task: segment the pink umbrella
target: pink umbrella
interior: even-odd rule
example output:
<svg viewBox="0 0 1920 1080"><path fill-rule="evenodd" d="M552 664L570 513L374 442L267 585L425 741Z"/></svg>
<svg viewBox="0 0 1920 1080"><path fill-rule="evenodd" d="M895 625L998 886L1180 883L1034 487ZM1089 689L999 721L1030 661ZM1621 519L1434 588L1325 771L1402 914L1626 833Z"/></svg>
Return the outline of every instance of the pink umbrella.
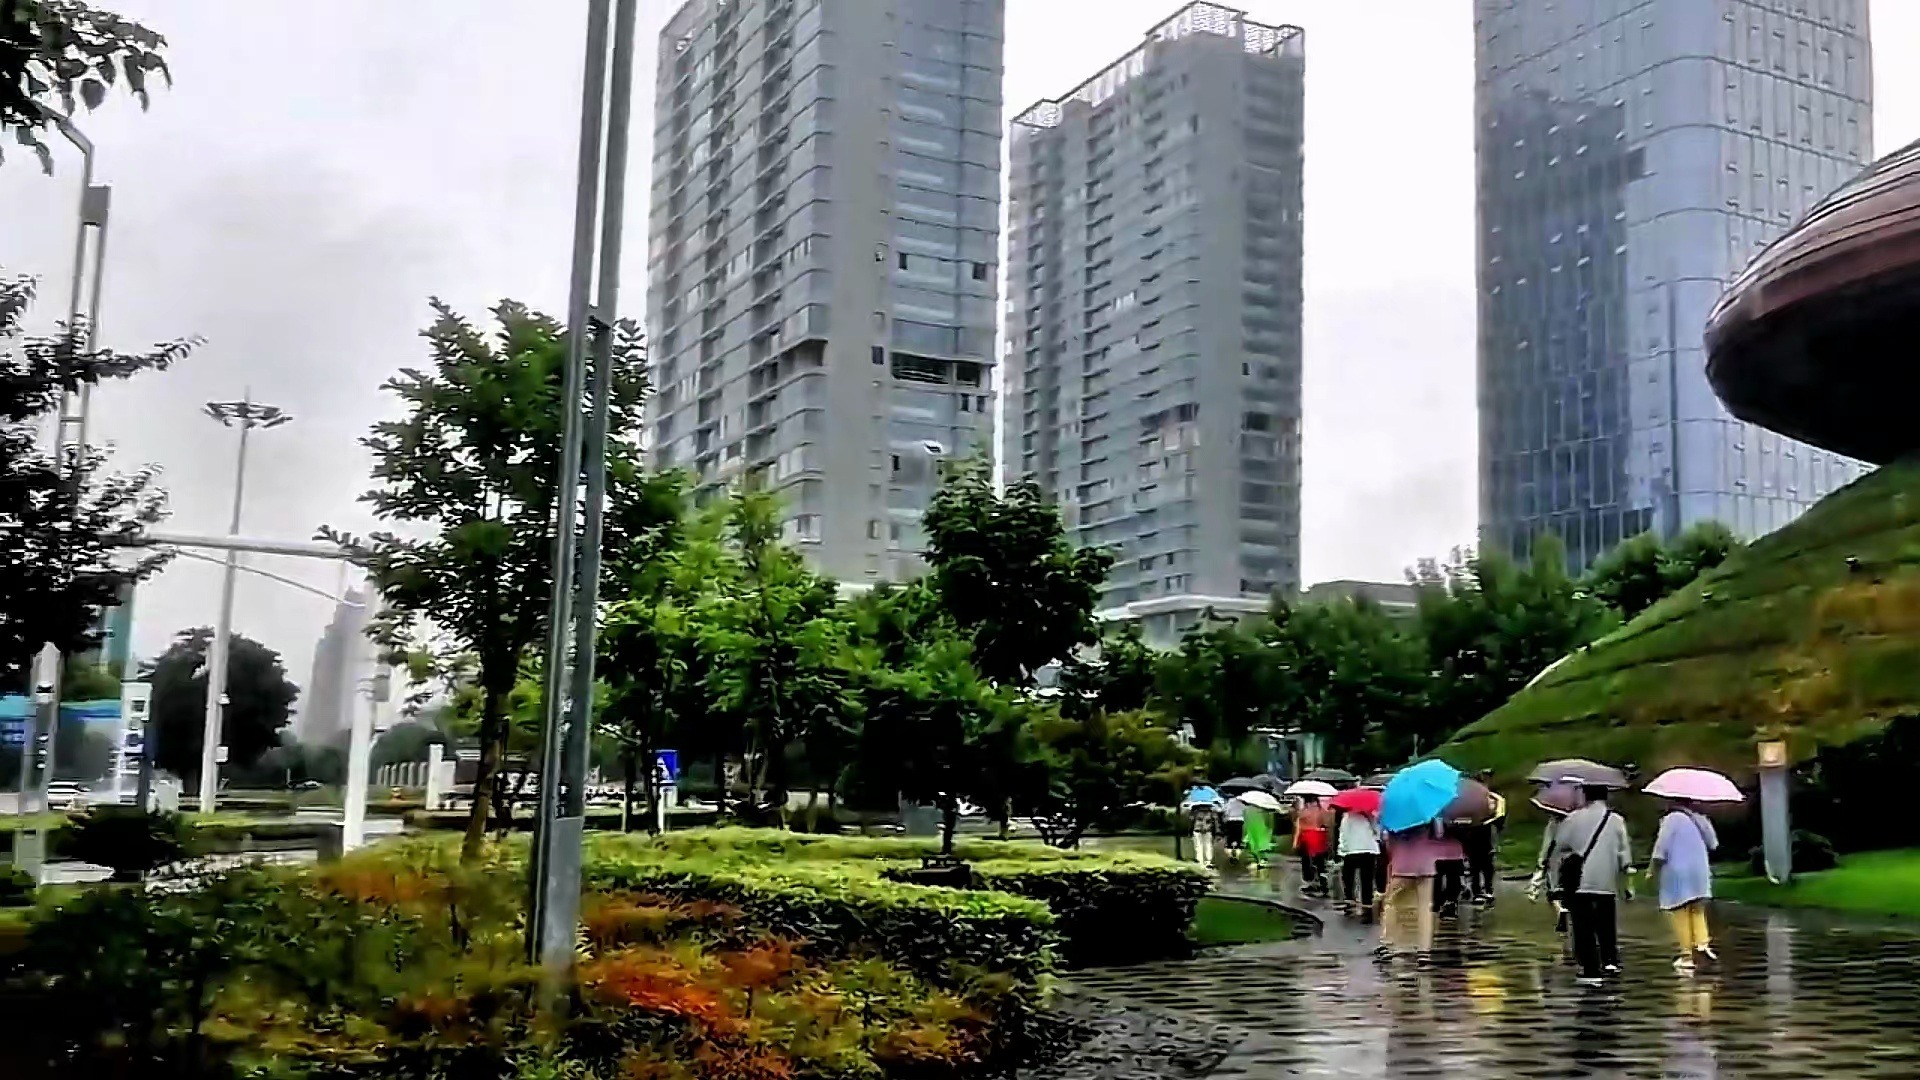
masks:
<svg viewBox="0 0 1920 1080"><path fill-rule="evenodd" d="M1692 768L1675 768L1662 773L1643 788L1646 793L1660 797L1706 803L1731 803L1744 801L1744 796L1731 779L1711 770Z"/></svg>

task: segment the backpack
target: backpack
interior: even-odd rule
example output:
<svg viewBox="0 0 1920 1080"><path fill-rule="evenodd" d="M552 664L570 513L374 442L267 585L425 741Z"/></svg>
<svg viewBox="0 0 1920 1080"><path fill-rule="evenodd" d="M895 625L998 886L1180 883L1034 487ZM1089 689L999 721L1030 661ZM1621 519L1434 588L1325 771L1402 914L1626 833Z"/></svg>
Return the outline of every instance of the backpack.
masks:
<svg viewBox="0 0 1920 1080"><path fill-rule="evenodd" d="M1564 901L1577 893L1584 873L1584 865L1612 820L1613 813L1609 807L1592 835L1583 853L1577 855L1569 853L1560 864L1557 875L1558 896Z"/></svg>

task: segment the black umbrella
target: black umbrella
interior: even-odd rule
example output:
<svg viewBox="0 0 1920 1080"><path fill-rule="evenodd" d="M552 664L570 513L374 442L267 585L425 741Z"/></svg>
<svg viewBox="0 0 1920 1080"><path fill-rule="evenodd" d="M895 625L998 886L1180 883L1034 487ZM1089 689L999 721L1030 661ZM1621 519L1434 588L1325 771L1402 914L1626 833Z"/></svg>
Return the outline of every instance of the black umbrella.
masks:
<svg viewBox="0 0 1920 1080"><path fill-rule="evenodd" d="M1231 796L1253 791L1262 791L1277 797L1283 795L1285 786L1283 782L1271 776L1264 775L1234 778L1217 785L1217 790L1224 795Z"/></svg>
<svg viewBox="0 0 1920 1080"><path fill-rule="evenodd" d="M1300 778L1304 780L1318 780L1340 788L1349 788L1358 785L1359 778L1354 774L1346 770L1336 768L1322 767L1307 772Z"/></svg>
<svg viewBox="0 0 1920 1080"><path fill-rule="evenodd" d="M1360 786L1369 788L1384 789L1393 776L1393 772L1383 772L1370 775L1363 780Z"/></svg>

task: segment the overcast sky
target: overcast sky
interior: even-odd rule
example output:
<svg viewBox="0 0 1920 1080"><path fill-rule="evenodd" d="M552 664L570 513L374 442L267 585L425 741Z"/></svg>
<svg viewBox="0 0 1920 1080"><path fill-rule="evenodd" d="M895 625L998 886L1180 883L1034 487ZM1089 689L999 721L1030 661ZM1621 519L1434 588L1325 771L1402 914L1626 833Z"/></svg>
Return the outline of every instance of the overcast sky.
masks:
<svg viewBox="0 0 1920 1080"><path fill-rule="evenodd" d="M122 463L157 462L165 469L177 531L218 532L226 525L234 436L199 414L201 403L251 392L296 414L294 425L256 437L243 531L305 540L321 522L363 529L367 458L355 440L389 407L377 387L390 372L426 358L418 336L433 294L477 315L504 296L558 311L565 297L581 42L580 0L336 0L323 6L271 0L105 0L167 35L177 84L144 113L120 101L84 121L115 199L102 339L115 348L197 333L207 345L179 369L103 395L94 430L115 443ZM1252 0L1251 17L1305 26L1308 48L1304 564L1307 582L1346 577L1395 580L1413 559L1473 541L1475 525L1471 11L1464 0ZM1130 48L1177 0L1009 0L1006 88L1009 111L1063 92ZM54 179L15 152L0 167L0 270L41 276L44 319L62 304L79 168L64 151ZM1883 0L1874 7L1878 147L1882 152L1920 136L1920 0ZM305 682L314 642L331 611L325 600L242 575L235 627L283 651L295 680ZM151 655L177 630L214 621L219 568L184 560L144 589L137 609L136 648ZM654 34L670 13L669 0L644 0L632 202L646 206ZM639 220L629 229L625 312L641 310L646 230ZM339 571L299 560L272 559L270 568L332 590Z"/></svg>

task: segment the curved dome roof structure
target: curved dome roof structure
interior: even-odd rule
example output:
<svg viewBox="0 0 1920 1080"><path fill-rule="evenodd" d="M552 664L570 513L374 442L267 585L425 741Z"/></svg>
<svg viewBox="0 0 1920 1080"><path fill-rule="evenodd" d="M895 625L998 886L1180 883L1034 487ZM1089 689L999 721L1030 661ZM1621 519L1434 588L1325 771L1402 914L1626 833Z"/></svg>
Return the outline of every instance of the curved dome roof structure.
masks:
<svg viewBox="0 0 1920 1080"><path fill-rule="evenodd" d="M1727 290L1711 314L1707 326L1708 377L1716 393L1735 416L1823 448L1879 464L1920 450L1920 199L1920 141L1882 159L1816 206L1798 225L1763 250Z"/></svg>

